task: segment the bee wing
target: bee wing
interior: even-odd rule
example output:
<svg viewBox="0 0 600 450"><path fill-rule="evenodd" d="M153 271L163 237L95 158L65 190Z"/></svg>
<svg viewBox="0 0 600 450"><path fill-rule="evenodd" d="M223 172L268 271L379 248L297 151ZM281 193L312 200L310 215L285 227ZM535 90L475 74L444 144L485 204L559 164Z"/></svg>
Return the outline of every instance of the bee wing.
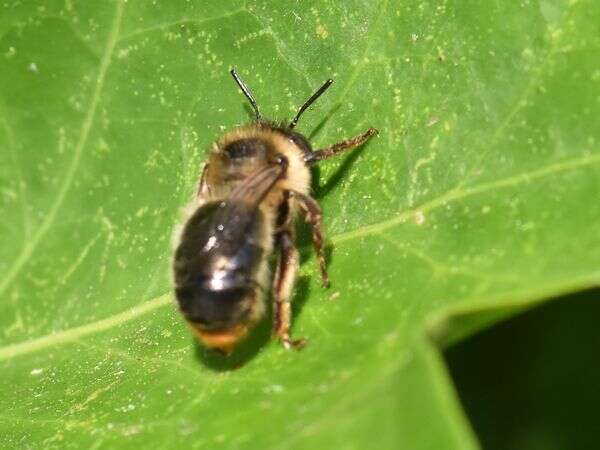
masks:
<svg viewBox="0 0 600 450"><path fill-rule="evenodd" d="M282 165L277 164L260 169L250 176L236 187L234 188L229 197L230 200L237 200L251 206L255 206L259 204L269 192L274 185L282 175L285 169Z"/></svg>
<svg viewBox="0 0 600 450"><path fill-rule="evenodd" d="M284 172L285 168L281 164L267 166L258 170L237 185L226 199L211 201L202 204L188 220L181 234L181 240L176 253L176 257L183 261L201 261L194 265L194 273L201 271L213 264L212 258L220 264L223 256L235 259L234 263L238 265L249 264L247 260L249 256L244 246L253 246L262 234L264 218L259 206L261 202Z"/></svg>

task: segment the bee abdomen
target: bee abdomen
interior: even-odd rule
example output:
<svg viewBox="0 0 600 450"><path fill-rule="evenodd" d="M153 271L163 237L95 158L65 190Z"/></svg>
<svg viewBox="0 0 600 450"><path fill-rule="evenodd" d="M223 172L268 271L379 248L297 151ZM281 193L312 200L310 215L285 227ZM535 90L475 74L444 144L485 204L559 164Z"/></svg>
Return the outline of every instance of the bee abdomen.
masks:
<svg viewBox="0 0 600 450"><path fill-rule="evenodd" d="M250 283L243 285L239 285L217 290L210 286L215 280L206 280L206 281L177 287L175 291L179 306L186 319L190 322L198 325L207 330L218 330L231 328L239 323L244 322L250 313L255 294L255 287Z"/></svg>
<svg viewBox="0 0 600 450"><path fill-rule="evenodd" d="M227 330L245 322L252 314L257 302L261 287L256 279L265 251L260 245L258 237L264 230L264 218L259 209L248 208L245 204L234 202L215 202L202 205L191 218L184 229L179 246L175 253L174 268L175 293L180 309L188 321L204 330Z"/></svg>

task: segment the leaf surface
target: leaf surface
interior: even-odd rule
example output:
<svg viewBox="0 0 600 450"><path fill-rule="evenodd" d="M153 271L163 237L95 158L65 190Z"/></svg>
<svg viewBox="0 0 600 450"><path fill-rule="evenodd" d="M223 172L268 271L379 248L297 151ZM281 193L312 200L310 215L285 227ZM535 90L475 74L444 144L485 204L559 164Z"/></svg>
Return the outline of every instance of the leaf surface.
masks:
<svg viewBox="0 0 600 450"><path fill-rule="evenodd" d="M600 261L599 204L600 182L600 75L598 64L600 5L590 0L490 4L483 2L306 2L292 6L277 3L133 2L26 2L2 5L0 17L0 360L4 383L0 440L3 448L181 448L366 448L377 440L379 448L476 448L478 444L458 403L435 345L444 345L548 297L596 285ZM318 148L376 126L381 135L353 154L320 165L314 190L322 205L331 253L331 290L321 289L306 233L301 235L303 263L295 298L294 335L309 337L310 345L300 353L286 352L269 339L266 321L241 353L225 362L198 349L171 301L169 274L171 232L195 189L200 166L213 139L250 118L245 103L227 72L234 65L255 93L265 116L288 118L327 77L336 83L302 119L299 128Z"/></svg>

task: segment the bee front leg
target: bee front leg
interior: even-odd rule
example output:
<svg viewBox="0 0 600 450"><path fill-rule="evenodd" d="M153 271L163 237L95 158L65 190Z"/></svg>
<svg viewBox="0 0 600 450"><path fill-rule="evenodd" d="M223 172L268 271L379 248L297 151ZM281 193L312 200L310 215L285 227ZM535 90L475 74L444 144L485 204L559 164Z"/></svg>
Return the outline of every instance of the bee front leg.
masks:
<svg viewBox="0 0 600 450"><path fill-rule="evenodd" d="M366 142L372 136L379 133L377 129L373 128L369 128L367 131L359 135L334 144L326 148L316 150L306 155L304 159L307 164L311 165L319 161L330 158L346 151L360 146Z"/></svg>
<svg viewBox="0 0 600 450"><path fill-rule="evenodd" d="M290 299L292 291L299 265L299 255L294 243L292 232L288 229L280 231L277 235L276 244L279 249L279 255L278 262L273 284L273 332L279 339L282 344L286 349L303 347L307 343L305 339L292 340L289 334L291 319L291 308Z"/></svg>
<svg viewBox="0 0 600 450"><path fill-rule="evenodd" d="M317 201L310 196L295 192L292 192L292 194L305 214L306 221L310 224L312 232L312 239L313 245L318 257L322 281L323 286L327 288L330 286L329 276L327 271L324 244L324 236L322 222L322 211Z"/></svg>

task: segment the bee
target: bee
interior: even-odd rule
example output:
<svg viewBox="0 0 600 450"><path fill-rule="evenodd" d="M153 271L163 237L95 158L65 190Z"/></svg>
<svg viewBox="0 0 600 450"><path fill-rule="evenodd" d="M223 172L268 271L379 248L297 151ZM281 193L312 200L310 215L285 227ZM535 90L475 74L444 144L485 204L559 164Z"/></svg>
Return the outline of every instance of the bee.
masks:
<svg viewBox="0 0 600 450"><path fill-rule="evenodd" d="M333 80L329 79L304 103L290 122L275 122L264 119L250 90L233 68L230 73L252 107L255 117L254 121L229 131L214 143L203 169L192 211L182 229L174 252L173 273L175 296L181 312L202 344L228 355L265 313L265 293L271 290L273 299L273 333L286 349L303 347L306 340L290 338L291 309L290 298L299 266L299 255L294 242L294 220L302 214L312 229L312 240L319 262L322 283L326 288L330 284L326 266L321 207L310 194L311 179L310 166L361 145L379 131L372 128L357 136L314 151L307 138L295 130L300 117L332 84ZM269 262L273 253L278 257L274 275L270 275Z"/></svg>

